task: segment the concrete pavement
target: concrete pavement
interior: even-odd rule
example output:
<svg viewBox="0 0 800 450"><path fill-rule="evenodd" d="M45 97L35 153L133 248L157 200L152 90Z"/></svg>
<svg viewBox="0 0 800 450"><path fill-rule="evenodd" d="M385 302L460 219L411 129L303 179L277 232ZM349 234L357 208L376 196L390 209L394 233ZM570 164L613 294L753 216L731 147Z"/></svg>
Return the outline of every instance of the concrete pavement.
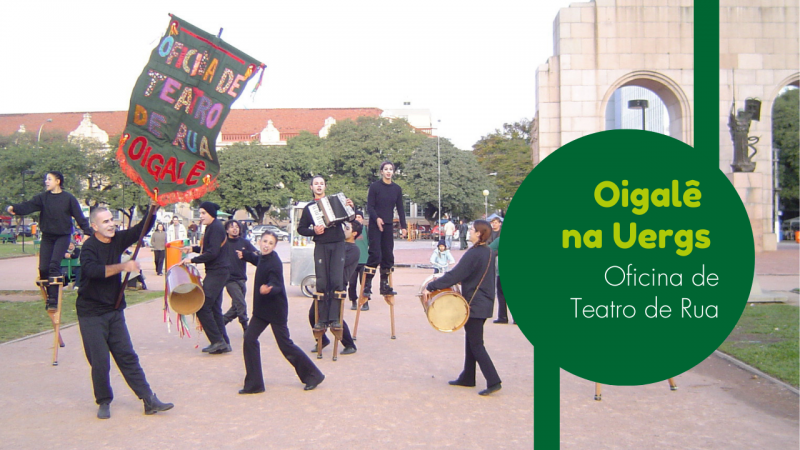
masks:
<svg viewBox="0 0 800 450"><path fill-rule="evenodd" d="M131 307L126 312L129 328L149 381L162 400L176 403L175 410L144 417L141 405L113 366L112 381L116 396L110 421L96 420L88 366L76 326L62 332L68 346L60 351L60 366L50 367L52 333L0 346L0 448L161 448L165 449L228 448L404 449L409 448L524 449L533 447L533 349L517 326L486 323L486 344L503 381L503 390L486 398L476 395L485 380L479 375L479 388L455 388L446 384L460 372L463 355L463 332L444 334L431 328L415 295L430 270L410 267L395 271L397 340L389 339L389 310L380 298L371 302L371 311L362 313L358 333L358 352L332 361L329 347L317 363L327 378L315 391L306 392L266 331L261 340L267 392L251 396L237 395L245 373L241 356L242 333L237 323L228 325L234 352L218 356L202 354L197 347L208 343L202 336L181 339L163 323L159 300ZM665 383L636 387L604 387L603 402L593 401L593 384L561 371L561 422L562 448L701 448L705 449L798 448L798 396L712 357L676 379L681 389L671 393ZM32 289L36 258L0 260L0 290ZM295 342L305 350L313 344L306 316L310 300L301 296L299 287L290 287L290 328ZM757 273L784 273L779 280L798 276L796 246L756 258ZM427 264L431 251L431 242L397 243L396 262L406 265ZM140 255L150 289L163 289L163 277L155 277L149 250ZM288 262L288 246L282 242L277 251ZM346 310L346 319L352 327L354 311ZM773 284L767 280L761 287L768 291Z"/></svg>

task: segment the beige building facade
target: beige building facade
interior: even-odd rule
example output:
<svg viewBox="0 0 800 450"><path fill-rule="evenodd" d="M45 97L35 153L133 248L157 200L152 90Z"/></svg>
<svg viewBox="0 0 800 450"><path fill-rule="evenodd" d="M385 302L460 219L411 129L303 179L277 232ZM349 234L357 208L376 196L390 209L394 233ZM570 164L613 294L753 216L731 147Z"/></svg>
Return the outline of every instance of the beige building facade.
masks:
<svg viewBox="0 0 800 450"><path fill-rule="evenodd" d="M693 146L694 139L694 53L694 13L692 0L597 0L592 2L576 3L560 10L553 24L554 47L552 56L538 68L536 78L537 100L532 149L534 165L563 145L583 136L606 129L606 106L616 90L626 86L640 86L656 93L668 108L668 135ZM797 86L800 79L800 63L798 56L799 0L720 0L720 95L719 116L720 168L729 178L740 194L750 217L757 251L767 251L776 249L772 135L772 105L786 86ZM759 98L762 102L760 121L752 123L749 135L760 137L755 158L756 168L754 173L732 173L733 146L728 126L728 116L734 97L737 109L743 108L745 98Z"/></svg>

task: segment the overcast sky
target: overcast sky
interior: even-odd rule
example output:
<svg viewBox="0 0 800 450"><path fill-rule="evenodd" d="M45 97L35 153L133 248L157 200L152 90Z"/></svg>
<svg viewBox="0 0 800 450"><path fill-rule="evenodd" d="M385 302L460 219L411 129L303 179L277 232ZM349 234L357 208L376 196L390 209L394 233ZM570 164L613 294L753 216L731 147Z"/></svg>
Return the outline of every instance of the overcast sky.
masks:
<svg viewBox="0 0 800 450"><path fill-rule="evenodd" d="M450 138L458 148L469 149L480 138L506 123L534 117L535 109L535 71L552 53L552 23L560 7L567 7L570 1L498 0L492 2L418 1L385 2L372 0L342 1L163 1L140 0L135 2L89 1L10 1L4 3L0 23L4 63L0 75L0 113L65 112L127 110L132 87L169 22L169 12L213 34L224 28L222 39L267 65L263 86L251 101L252 82L234 108L376 107L391 110L411 101L411 108L429 109L442 137Z"/></svg>

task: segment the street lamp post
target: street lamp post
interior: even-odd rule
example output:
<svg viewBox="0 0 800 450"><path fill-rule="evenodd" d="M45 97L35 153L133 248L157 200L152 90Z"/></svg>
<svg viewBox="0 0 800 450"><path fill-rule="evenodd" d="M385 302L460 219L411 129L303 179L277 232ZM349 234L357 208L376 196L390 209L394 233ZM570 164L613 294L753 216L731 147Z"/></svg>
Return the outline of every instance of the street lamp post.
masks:
<svg viewBox="0 0 800 450"><path fill-rule="evenodd" d="M489 190L483 190L483 194L485 199L485 214L484 218L487 219L488 219L488 200Z"/></svg>
<svg viewBox="0 0 800 450"><path fill-rule="evenodd" d="M33 175L35 172L32 170L28 169L21 172L22 180L22 196L24 202L25 196L25 175ZM25 238L24 221L23 217L22 224L22 253L25 253Z"/></svg>
<svg viewBox="0 0 800 450"><path fill-rule="evenodd" d="M630 100L628 103L628 109L641 109L642 113L642 130L646 130L646 119L645 121L646 110L648 107L648 101L641 99L634 100Z"/></svg>
<svg viewBox="0 0 800 450"><path fill-rule="evenodd" d="M40 140L42 131L44 125L49 122L52 122L52 119L47 119L46 121L41 124L39 129L37 139L37 144Z"/></svg>

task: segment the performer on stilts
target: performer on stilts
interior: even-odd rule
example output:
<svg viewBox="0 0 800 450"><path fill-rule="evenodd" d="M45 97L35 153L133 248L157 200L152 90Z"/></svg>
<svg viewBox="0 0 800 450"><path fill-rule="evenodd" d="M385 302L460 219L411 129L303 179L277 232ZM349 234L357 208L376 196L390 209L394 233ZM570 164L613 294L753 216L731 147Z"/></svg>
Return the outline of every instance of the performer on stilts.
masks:
<svg viewBox="0 0 800 450"><path fill-rule="evenodd" d="M342 224L345 237L345 259L343 272L344 282L351 279L351 276L355 273L359 258L360 252L359 248L354 242L360 233L363 226L356 220L351 223L345 222ZM340 354L345 355L356 353L357 349L349 328L347 323L342 317L342 343L344 348ZM330 344L330 339L322 332L322 349ZM309 312L309 321L313 327L314 321L314 310L313 305ZM309 351L315 354L318 350L317 344Z"/></svg>
<svg viewBox="0 0 800 450"><path fill-rule="evenodd" d="M63 190L64 178L62 173L57 171L49 171L44 179L45 191L34 196L31 200L9 206L6 210L13 215L26 215L36 212L40 212L40 223L42 234L39 252L39 283L46 287L47 294L46 309L53 311L58 308L58 292L60 284L50 283L48 279L63 279L60 266L61 261L69 246L72 229L72 217L83 231L85 236L91 236L93 232L88 220L84 216L77 199L70 193Z"/></svg>
<svg viewBox="0 0 800 450"><path fill-rule="evenodd" d="M319 338L329 326L334 331L342 329L343 325L341 321L341 303L346 297L343 272L345 261L344 233L340 223L330 227L314 224L310 207L314 202L310 202L304 209L298 224L297 233L303 236L312 236L315 243L314 253L316 284L315 304L312 304L312 314L316 304L317 312L313 327L315 337ZM326 185L325 179L321 176L316 176L312 179L310 187L315 201L325 197ZM352 208L354 203L348 198L345 203Z"/></svg>
<svg viewBox="0 0 800 450"><path fill-rule="evenodd" d="M397 295L390 284L390 277L394 264L394 257L393 253L394 243L393 217L395 208L397 209L402 235L406 236L407 229L403 199L402 188L392 181L395 168L393 163L386 161L381 164L380 169L381 179L372 183L369 189L367 203L369 218L368 236L369 244L369 256L365 268L364 296L369 298L372 292L372 280L379 265L380 265L380 295Z"/></svg>

